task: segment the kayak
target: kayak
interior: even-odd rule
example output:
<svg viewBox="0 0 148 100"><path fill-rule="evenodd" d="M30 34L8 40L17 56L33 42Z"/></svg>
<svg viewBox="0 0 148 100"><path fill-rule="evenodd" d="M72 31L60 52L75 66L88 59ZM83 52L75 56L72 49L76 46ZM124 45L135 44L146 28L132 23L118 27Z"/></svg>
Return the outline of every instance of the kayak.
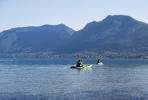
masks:
<svg viewBox="0 0 148 100"><path fill-rule="evenodd" d="M105 65L101 62L96 64L99 65L101 66L102 65Z"/></svg>
<svg viewBox="0 0 148 100"><path fill-rule="evenodd" d="M91 69L92 67L92 65L85 65L81 67L71 66L72 69Z"/></svg>

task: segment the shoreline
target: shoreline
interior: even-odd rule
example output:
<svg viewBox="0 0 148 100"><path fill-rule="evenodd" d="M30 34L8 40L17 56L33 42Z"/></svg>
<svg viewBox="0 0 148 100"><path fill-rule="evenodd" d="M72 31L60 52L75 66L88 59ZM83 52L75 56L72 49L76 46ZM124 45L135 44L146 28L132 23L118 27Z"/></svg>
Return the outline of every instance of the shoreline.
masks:
<svg viewBox="0 0 148 100"><path fill-rule="evenodd" d="M51 56L47 55L48 56L44 55L0 55L0 59L3 58L20 58L21 60L21 58L36 59L42 59L46 58L44 59L53 58L78 58L74 55L63 55L65 56L61 55L49 55ZM121 58L126 59L148 59L148 56L142 56L144 55L140 56L116 56L112 55L106 56L100 56L102 57L95 55L97 56L91 56L85 55L87 56L82 56L79 58L85 59L90 59L88 58L92 59L91 58L93 59L94 58L107 59L105 58L110 59L123 59Z"/></svg>

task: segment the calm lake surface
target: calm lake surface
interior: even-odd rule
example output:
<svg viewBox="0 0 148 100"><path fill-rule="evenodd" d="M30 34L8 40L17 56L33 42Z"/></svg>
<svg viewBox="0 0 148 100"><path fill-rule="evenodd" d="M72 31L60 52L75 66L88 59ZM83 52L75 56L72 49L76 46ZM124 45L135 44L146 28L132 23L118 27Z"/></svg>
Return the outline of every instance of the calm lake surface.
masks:
<svg viewBox="0 0 148 100"><path fill-rule="evenodd" d="M94 65L92 69L86 70L82 70L70 69L70 66L74 65L77 59L51 59L0 59L0 100L148 100L148 59L103 59L104 66L98 66ZM96 61L96 59L84 59L84 63L89 64L94 64Z"/></svg>

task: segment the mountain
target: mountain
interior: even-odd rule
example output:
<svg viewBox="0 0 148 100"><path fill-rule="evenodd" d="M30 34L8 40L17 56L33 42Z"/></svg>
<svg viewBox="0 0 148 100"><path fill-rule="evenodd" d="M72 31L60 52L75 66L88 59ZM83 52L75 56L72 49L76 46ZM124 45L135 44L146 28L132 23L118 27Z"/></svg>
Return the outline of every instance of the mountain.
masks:
<svg viewBox="0 0 148 100"><path fill-rule="evenodd" d="M75 53L90 54L94 54L99 55L97 54L106 55L148 55L148 24L145 23L137 20L129 16L121 15L110 15L101 21L94 21L90 23L89 23L82 29L78 31L74 31L74 30L68 27L63 24L55 25L45 25L37 27L26 27L16 28L4 31L0 33L0 53L2 54L7 53L5 54L12 53L25 53L46 52L50 52L53 54L71 54Z"/></svg>
<svg viewBox="0 0 148 100"><path fill-rule="evenodd" d="M16 28L4 31L0 33L0 53L16 53L33 52L41 52L48 51L52 52L52 49L58 47L58 46L64 44L67 39L71 37L71 36L75 31L72 29L68 27L63 24L58 24L60 25L45 25L37 27L24 27Z"/></svg>
<svg viewBox="0 0 148 100"><path fill-rule="evenodd" d="M100 54L113 53L111 54L115 53L120 54L122 53L125 54L144 53L148 54L148 24L138 21L129 16L121 15L110 15L101 21L97 22L95 21L88 24L81 30L74 33L69 41L63 46L63 50L58 51L58 52L65 53L75 53L80 52L78 53L91 52Z"/></svg>

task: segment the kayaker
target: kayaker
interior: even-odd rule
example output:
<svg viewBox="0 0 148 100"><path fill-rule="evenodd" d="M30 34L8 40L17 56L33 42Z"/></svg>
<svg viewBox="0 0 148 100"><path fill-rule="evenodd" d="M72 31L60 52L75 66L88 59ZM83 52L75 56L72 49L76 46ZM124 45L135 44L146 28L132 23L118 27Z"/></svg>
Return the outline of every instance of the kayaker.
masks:
<svg viewBox="0 0 148 100"><path fill-rule="evenodd" d="M98 59L96 64L99 64L101 62L100 59Z"/></svg>
<svg viewBox="0 0 148 100"><path fill-rule="evenodd" d="M83 66L82 62L83 61L79 59L76 64L76 67L82 67Z"/></svg>

